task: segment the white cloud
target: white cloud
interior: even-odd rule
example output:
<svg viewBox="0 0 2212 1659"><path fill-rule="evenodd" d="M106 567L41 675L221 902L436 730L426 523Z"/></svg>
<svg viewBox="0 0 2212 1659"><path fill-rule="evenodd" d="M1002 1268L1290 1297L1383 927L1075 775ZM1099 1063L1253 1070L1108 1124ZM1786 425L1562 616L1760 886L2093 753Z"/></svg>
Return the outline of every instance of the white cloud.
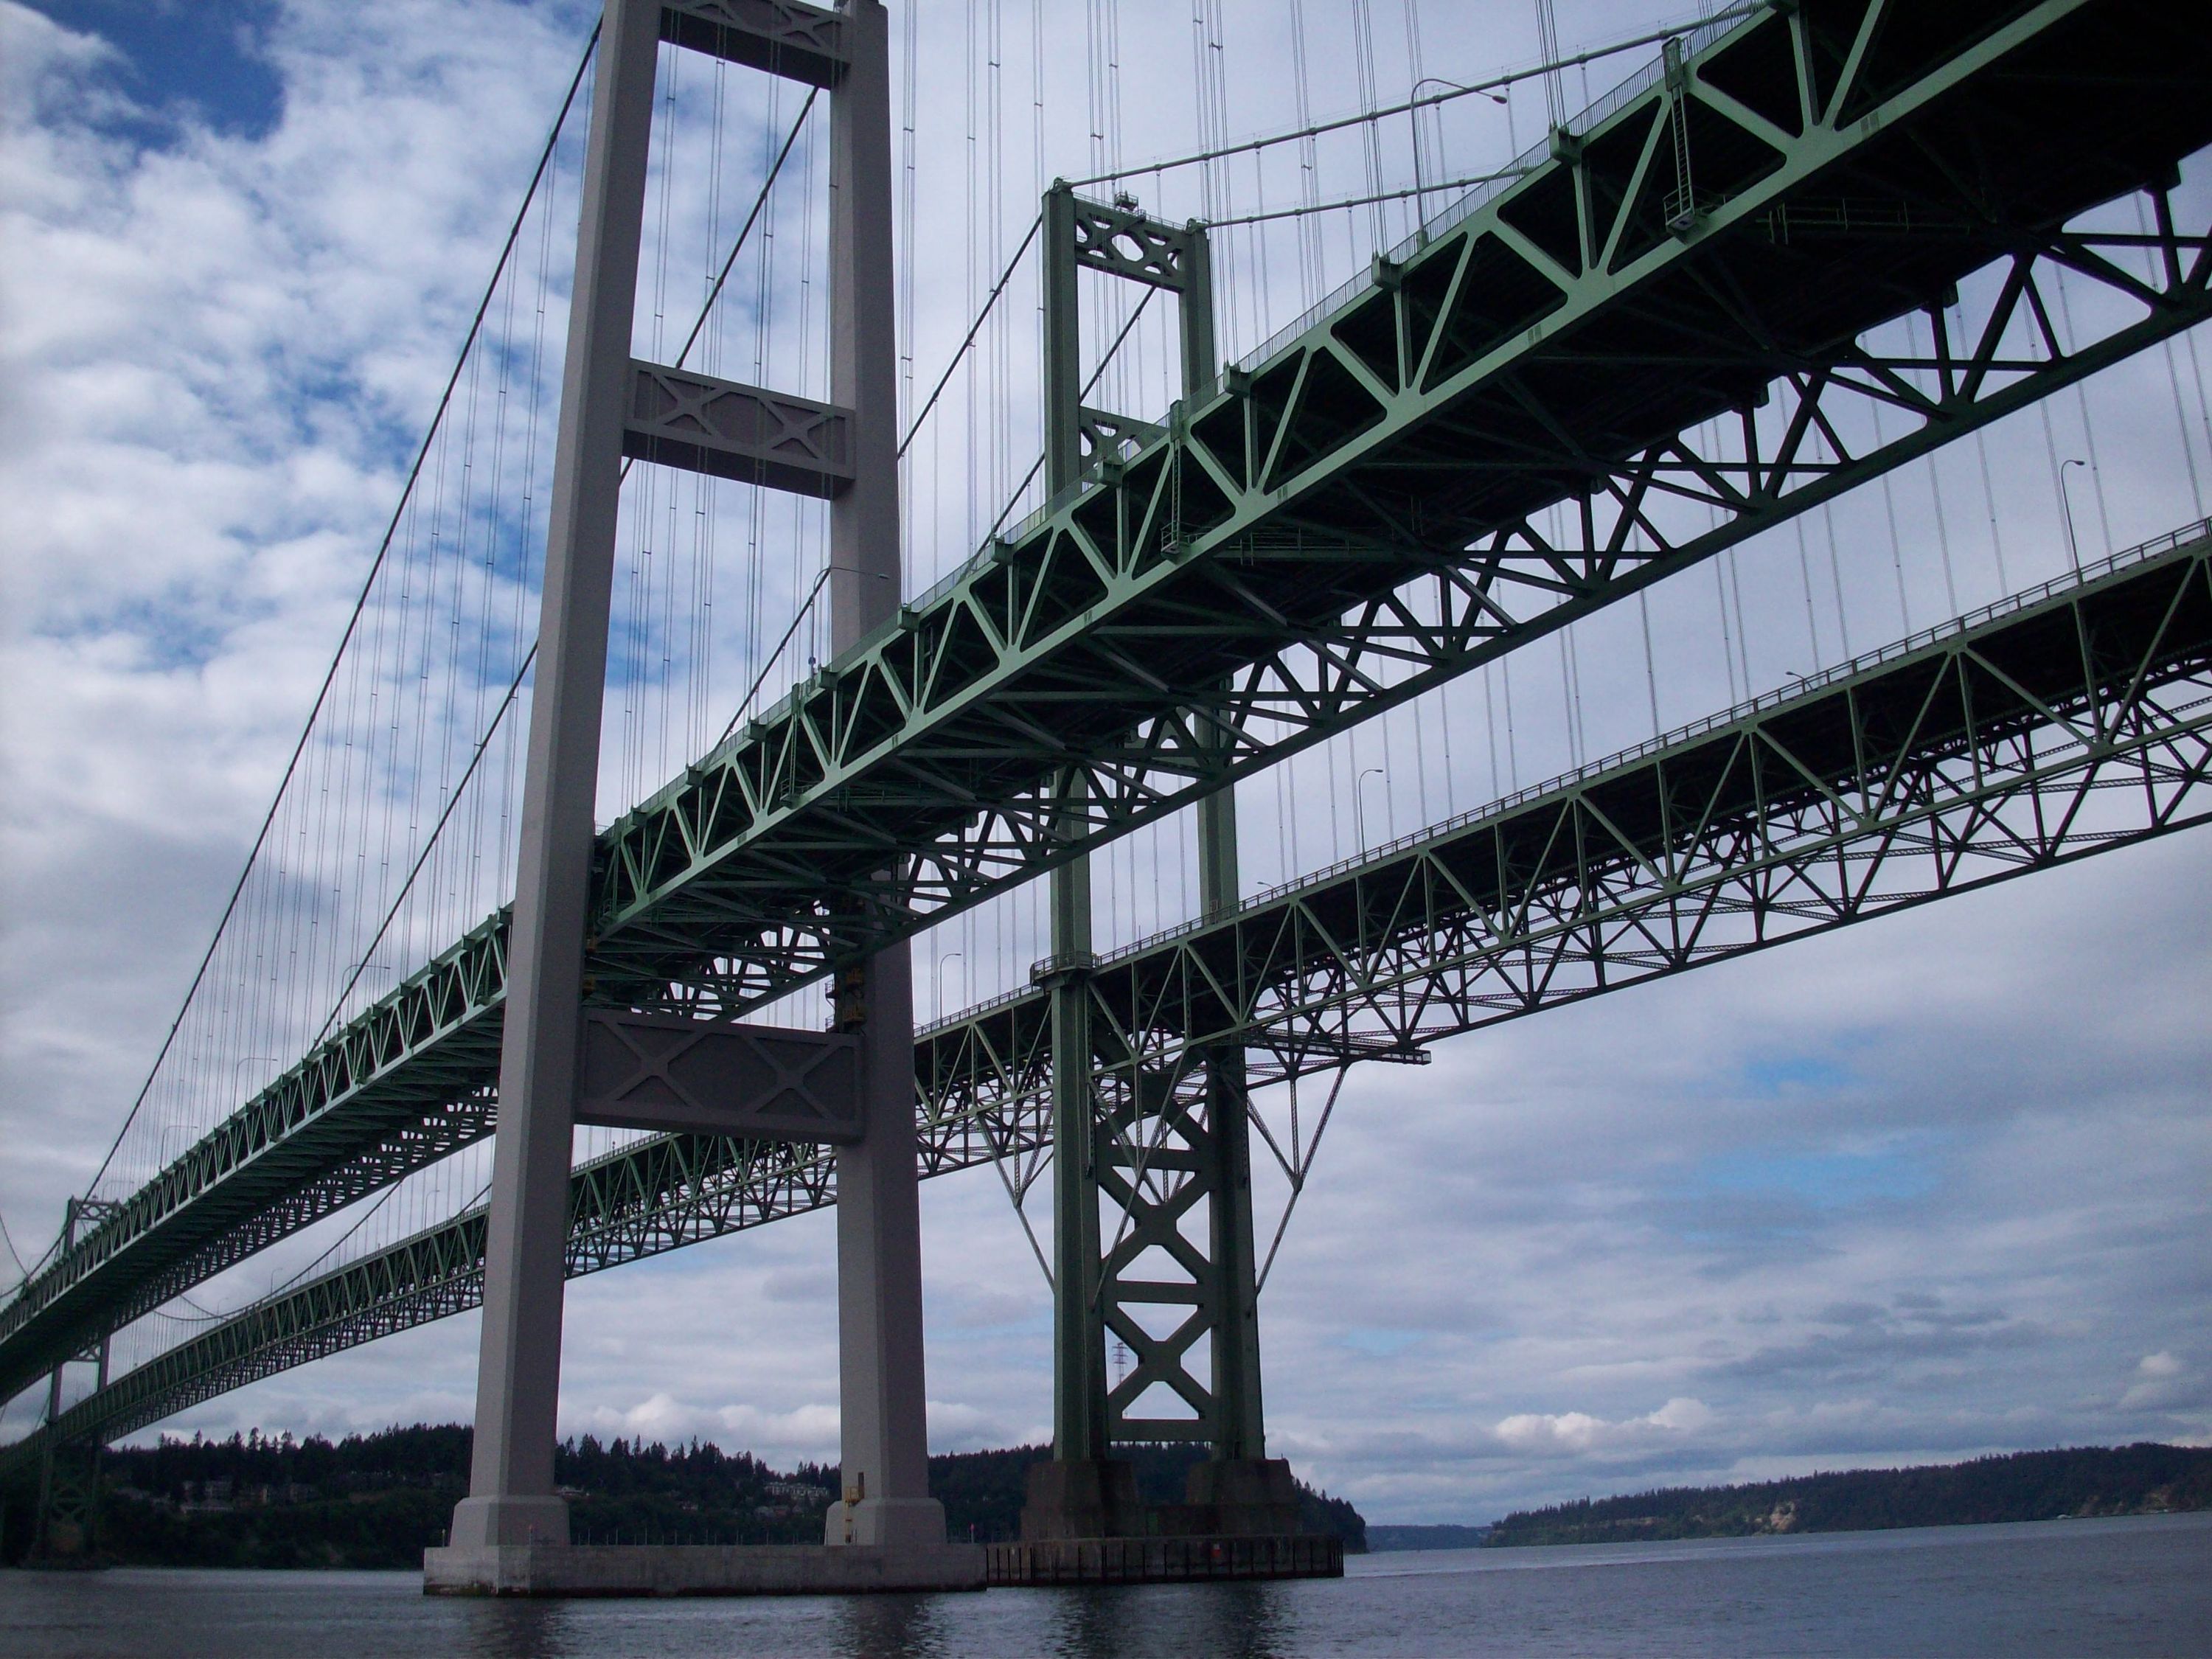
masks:
<svg viewBox="0 0 2212 1659"><path fill-rule="evenodd" d="M1611 1422L1580 1411L1563 1413L1517 1413L1501 1419L1493 1430L1498 1440L1512 1451L1537 1455L1568 1455L1649 1447L1656 1438L1698 1432L1713 1424L1716 1414L1700 1401L1687 1397L1675 1397L1657 1410L1640 1417Z"/></svg>
<svg viewBox="0 0 2212 1659"><path fill-rule="evenodd" d="M2122 1410L2172 1408L2207 1403L2206 1392L2191 1373L2190 1367L2171 1352L2161 1351L2143 1356L2134 1369L2135 1380L2121 1396L2119 1403Z"/></svg>

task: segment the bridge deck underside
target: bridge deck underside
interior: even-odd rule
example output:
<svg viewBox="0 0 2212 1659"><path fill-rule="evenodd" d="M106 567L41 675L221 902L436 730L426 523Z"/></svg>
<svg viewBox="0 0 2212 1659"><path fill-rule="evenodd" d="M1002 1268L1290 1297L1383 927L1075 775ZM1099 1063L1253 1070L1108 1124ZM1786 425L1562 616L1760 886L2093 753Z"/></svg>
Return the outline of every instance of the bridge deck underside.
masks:
<svg viewBox="0 0 2212 1659"><path fill-rule="evenodd" d="M2143 238L2090 238L2061 228L2102 201L2160 182L2212 137L2212 38L2185 16L2102 0L1909 6L1898 0L1814 0L1734 25L1696 56L1686 92L1651 84L1580 136L1581 145L1452 226L1250 374L1231 375L1161 436L1116 462L617 824L604 837L591 972L604 1000L737 1012L1194 799L2212 313L2204 239L2174 231L2166 195L2154 189L2160 275L2122 270ZM0 1395L193 1282L488 1131L493 1121L505 921L495 915L333 1037L109 1216L0 1311ZM2039 260L2124 292L2140 317L2093 347L2060 342L2035 287ZM1850 453L1829 404L1840 397L1881 403L1905 433ZM1076 769L1090 777L1088 833L1056 836L1055 783ZM1699 164L1679 234L1666 160L1677 119ZM1947 308L1952 286L1995 264L2006 273L1971 329ZM1935 343L1886 359L1863 343L1873 325L1911 315ZM1741 435L1727 454L1696 453L1690 433L1710 422ZM1573 539L1545 540L1531 520L1559 504ZM1668 518L1668 502L1697 507L1694 530Z"/></svg>
<svg viewBox="0 0 2212 1659"><path fill-rule="evenodd" d="M1242 1042L1255 1088L1368 1055L1398 1058L1433 1038L1971 884L1990 865L2039 867L2060 853L2192 821L2190 736L2205 724L2203 676L2212 661L2212 549L2199 537L2069 594L1987 620L1948 639L1641 755L1423 835L1222 920L1105 960L1091 976L1096 1063L1110 1092L1184 1068L1210 1044ZM1042 1095L1049 1069L1049 1000L1032 992L924 1034L916 1048L922 1096L945 1121L987 1121L1013 1100ZM2141 794L2108 826L2080 792L2069 818L2023 828L1990 815L1998 802L2045 805L2045 773L2071 792L2093 771L2099 789ZM1925 855L1917 887L1876 878L1907 850ZM1736 910L1744 926L1717 926L1715 906Z"/></svg>
<svg viewBox="0 0 2212 1659"><path fill-rule="evenodd" d="M1227 1036L1249 1045L1255 1081L1349 1062L1361 1028L1380 1035L1368 1051L1400 1055L1454 1034L2156 836L2212 817L2212 541L2198 526L2188 538L1834 677L1580 773L1244 906L1236 915L1139 945L1102 964L1090 985L1116 1035L1094 1055L1106 1113L1144 1080L1179 1085L1194 1053ZM124 1376L64 1414L62 1437L115 1437L274 1372L476 1305L481 1296L483 1214L478 1210L258 1305ZM570 1272L583 1274L835 1202L829 1149L662 1136L577 1170L572 1196ZM1050 1146L1048 1024L1035 993L923 1034L917 1042L918 1139L931 1175L1039 1153ZM38 1453L35 1436L0 1455L0 1471Z"/></svg>

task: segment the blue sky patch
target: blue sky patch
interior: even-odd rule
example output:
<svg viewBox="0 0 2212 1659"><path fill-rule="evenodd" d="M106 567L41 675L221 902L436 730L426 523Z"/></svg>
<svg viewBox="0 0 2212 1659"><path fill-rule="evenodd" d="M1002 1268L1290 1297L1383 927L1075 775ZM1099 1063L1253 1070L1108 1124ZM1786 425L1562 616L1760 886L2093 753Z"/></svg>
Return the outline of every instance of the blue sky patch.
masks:
<svg viewBox="0 0 2212 1659"><path fill-rule="evenodd" d="M1814 1054L1800 1054L1756 1059L1747 1063L1743 1070L1744 1083L1753 1094L1767 1097L1803 1092L1836 1092L1858 1085L1863 1080L1850 1066L1832 1057Z"/></svg>
<svg viewBox="0 0 2212 1659"><path fill-rule="evenodd" d="M1795 1198L1824 1208L1923 1197L1938 1185L1937 1152L1931 1137L1917 1136L1859 1150L1802 1150L1747 1149L1716 1154L1703 1160L1693 1172L1692 1185L1708 1193Z"/></svg>
<svg viewBox="0 0 2212 1659"><path fill-rule="evenodd" d="M72 31L96 35L120 52L129 65L122 78L124 90L151 110L184 115L226 135L259 138L275 126L281 112L283 88L277 71L256 49L276 10L272 0L228 0L218 5L198 0L26 0L26 4Z"/></svg>

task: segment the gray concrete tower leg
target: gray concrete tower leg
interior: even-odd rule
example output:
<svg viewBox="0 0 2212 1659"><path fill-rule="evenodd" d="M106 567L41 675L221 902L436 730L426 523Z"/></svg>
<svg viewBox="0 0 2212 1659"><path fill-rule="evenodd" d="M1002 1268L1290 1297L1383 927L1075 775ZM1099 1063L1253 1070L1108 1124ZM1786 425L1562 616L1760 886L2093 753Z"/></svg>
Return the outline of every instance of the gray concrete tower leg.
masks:
<svg viewBox="0 0 2212 1659"><path fill-rule="evenodd" d="M623 431L660 13L659 0L607 0L599 45L556 459L509 955L471 1489L454 1513L452 1544L473 1547L568 1542L568 1512L553 1484L576 1062Z"/></svg>
<svg viewBox="0 0 2212 1659"><path fill-rule="evenodd" d="M842 975L836 995L839 1022L862 1036L864 1139L836 1153L842 1500L830 1508L825 1541L907 1547L945 1543L943 1508L928 1496L909 946L902 942ZM850 62L831 96L831 400L853 410L854 483L830 510L832 649L848 648L896 610L901 593L887 12L878 0L851 0L844 10Z"/></svg>

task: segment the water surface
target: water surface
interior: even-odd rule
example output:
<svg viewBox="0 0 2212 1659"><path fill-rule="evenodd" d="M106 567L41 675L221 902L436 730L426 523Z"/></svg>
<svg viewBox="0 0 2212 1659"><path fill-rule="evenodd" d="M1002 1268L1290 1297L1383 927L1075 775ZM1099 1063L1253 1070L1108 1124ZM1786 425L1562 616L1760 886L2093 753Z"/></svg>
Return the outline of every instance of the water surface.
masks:
<svg viewBox="0 0 2212 1659"><path fill-rule="evenodd" d="M423 1598L412 1575L128 1569L84 1574L0 1572L0 1654L12 1659L92 1656L120 1659L402 1659L481 1655L487 1659L689 1659L742 1655L833 1659L910 1655L946 1659L1305 1659L1305 1656L2212 1656L2212 1513L2185 1516L1656 1544L1388 1553L1351 1559L1345 1580L1064 1591L998 1589L983 1595L719 1601L498 1602Z"/></svg>

